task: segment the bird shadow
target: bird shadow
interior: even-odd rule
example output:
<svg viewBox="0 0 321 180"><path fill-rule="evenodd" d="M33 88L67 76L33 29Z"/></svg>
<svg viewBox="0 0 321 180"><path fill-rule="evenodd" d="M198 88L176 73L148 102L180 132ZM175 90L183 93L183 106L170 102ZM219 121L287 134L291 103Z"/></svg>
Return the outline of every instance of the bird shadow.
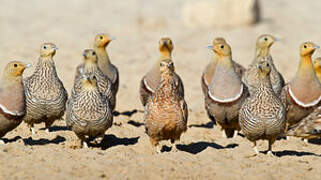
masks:
<svg viewBox="0 0 321 180"><path fill-rule="evenodd" d="M70 131L70 127L64 126L60 126L57 125L49 127L49 131L51 132L62 131ZM40 130L44 130L47 128L40 128Z"/></svg>
<svg viewBox="0 0 321 180"><path fill-rule="evenodd" d="M99 144L91 144L90 142L90 146L95 147L102 148L100 149L105 150L111 147L121 145L127 146L129 145L133 145L137 143L139 138L139 135L138 137L128 138L120 138L114 135L104 135L104 137L101 143Z"/></svg>
<svg viewBox="0 0 321 180"><path fill-rule="evenodd" d="M178 144L177 147L177 149L183 151L193 154L197 154L203 151L209 147L216 149L230 149L234 148L238 146L238 144L233 143L226 146L222 146L218 144L209 142L205 142L203 141L201 142L193 143L186 145L181 144L183 145Z"/></svg>
<svg viewBox="0 0 321 180"><path fill-rule="evenodd" d="M289 156L295 156L299 157L304 156L316 156L321 157L321 155L320 155L310 152L300 151L302 152L290 150L286 150L282 151L277 151L273 153L278 157ZM267 154L268 151L264 151L261 153Z"/></svg>
<svg viewBox="0 0 321 180"><path fill-rule="evenodd" d="M63 137L59 135L54 138L55 139L50 140L42 138L37 140L33 140L32 137L27 138L23 139L24 144L27 145L33 146L35 145L39 145L54 144L59 144L67 140Z"/></svg>
<svg viewBox="0 0 321 180"><path fill-rule="evenodd" d="M133 120L128 121L127 123L136 127L139 127L145 125L145 123L138 122Z"/></svg>
<svg viewBox="0 0 321 180"><path fill-rule="evenodd" d="M15 142L23 138L20 137L22 136L15 136L15 137L11 139L5 138L1 139L6 143L10 143Z"/></svg>
<svg viewBox="0 0 321 180"><path fill-rule="evenodd" d="M192 124L188 126L190 127L205 128L210 129L214 127L215 123L212 121L210 121L205 124Z"/></svg>
<svg viewBox="0 0 321 180"><path fill-rule="evenodd" d="M317 145L321 145L321 138L317 138L315 139L309 139L308 142L309 143Z"/></svg>
<svg viewBox="0 0 321 180"><path fill-rule="evenodd" d="M115 116L116 117L121 115L130 117L135 114L141 111L138 111L140 110L134 109L130 111L125 111L121 112L115 111L113 112L113 116Z"/></svg>

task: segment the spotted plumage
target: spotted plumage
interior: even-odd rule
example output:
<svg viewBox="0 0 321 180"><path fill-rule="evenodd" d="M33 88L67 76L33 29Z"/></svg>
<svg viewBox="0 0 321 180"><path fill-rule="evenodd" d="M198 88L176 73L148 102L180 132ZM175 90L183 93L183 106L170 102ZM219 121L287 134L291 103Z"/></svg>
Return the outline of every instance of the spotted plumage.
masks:
<svg viewBox="0 0 321 180"><path fill-rule="evenodd" d="M28 124L31 129L32 133L34 133L33 125L35 124L44 122L47 130L56 119L61 119L64 114L65 109L65 105L68 96L63 84L59 78L57 74L55 64L53 60L53 56L55 55L57 49L55 45L51 43L46 43L41 46L40 55L35 71L30 77L25 78L23 82L25 91L27 110L26 115L23 120Z"/></svg>
<svg viewBox="0 0 321 180"><path fill-rule="evenodd" d="M108 128L112 126L113 119L112 112L109 106L108 101L105 96L102 95L98 89L96 77L92 74L85 73L81 77L81 86L80 90L76 93L68 100L66 114L66 123L78 137L81 141L83 146L87 146L87 143L94 138L103 136Z"/></svg>
<svg viewBox="0 0 321 180"><path fill-rule="evenodd" d="M148 100L155 91L160 81L160 74L159 65L161 61L172 59L171 54L171 53L173 49L173 44L170 38L161 38L159 42L159 50L161 55L159 59L155 64L151 70L143 77L140 83L140 87L139 91L140 95L140 99L143 106L145 106L148 101ZM181 79L175 72L173 78L179 83L179 91L180 95L184 97L184 87Z"/></svg>
<svg viewBox="0 0 321 180"><path fill-rule="evenodd" d="M12 61L8 63L4 69L1 79L0 86L0 144L5 143L1 139L2 137L15 128L22 122L22 119L25 115L25 107L26 107L24 91L22 81L22 74L25 69L28 65L18 61Z"/></svg>
<svg viewBox="0 0 321 180"><path fill-rule="evenodd" d="M105 34L99 34L95 36L94 43L94 49L97 55L98 59L98 66L103 73L104 74L109 78L112 83L112 91L115 98L116 96L118 91L119 83L119 74L118 69L115 65L111 63L110 59L106 50L106 48L111 41L115 39L114 37L109 36Z"/></svg>
<svg viewBox="0 0 321 180"><path fill-rule="evenodd" d="M187 130L187 125L188 111L186 103L183 96L179 92L179 85L178 81L174 77L174 66L172 60L165 60L160 62L160 69L161 79L159 84L155 91L152 95L145 107L145 127L151 143L153 147L158 147L159 141L164 140L171 140L172 143L175 143L175 141L180 139L181 134ZM158 148L157 152L161 151ZM176 147L174 144L174 150Z"/></svg>
<svg viewBox="0 0 321 180"><path fill-rule="evenodd" d="M97 56L94 50L90 49L86 49L83 53L84 59L84 63L80 64L77 68L75 78L74 85L72 91L72 96L77 93L81 90L82 79L81 75L85 73L89 73L94 75L96 77L97 81L98 90L102 93L103 96L106 96L106 98L109 102L109 103L111 110L114 110L116 102L116 98L112 92L112 84L108 77L102 73L102 72L98 66L97 61Z"/></svg>
<svg viewBox="0 0 321 180"><path fill-rule="evenodd" d="M288 131L286 133L287 136L292 136L304 138L306 139L321 138L321 106L316 109L313 112L303 119L298 123L293 125L294 126L289 127Z"/></svg>
<svg viewBox="0 0 321 180"><path fill-rule="evenodd" d="M258 154L256 147L256 141L261 139L269 141L268 153L272 155L272 145L275 141L278 136L284 132L286 121L285 117L286 113L285 108L281 101L276 94L273 89L270 78L271 67L268 61L260 61L257 66L259 74L259 81L258 86L256 91L250 95L250 97L246 99L242 106L240 110L239 119L240 126L242 131L247 139L254 143L254 151Z"/></svg>
<svg viewBox="0 0 321 180"><path fill-rule="evenodd" d="M254 92L256 89L258 85L258 81L259 77L258 69L256 67L258 62L262 61L266 61L270 63L271 69L270 77L273 89L277 95L280 95L282 89L284 85L284 79L275 66L273 62L273 59L270 53L270 48L274 43L277 39L273 36L264 34L260 36L257 40L256 45L256 52L255 57L253 61L247 70L246 70L242 79L244 83L245 83L249 90L250 94Z"/></svg>
<svg viewBox="0 0 321 180"><path fill-rule="evenodd" d="M319 81L316 76L313 66L312 62L311 57L315 50L318 46L311 42L304 42L300 47L300 54L301 58L299 66L295 76L282 90L281 98L283 102L287 108L287 125L288 127L292 126L297 123L302 119L309 115L313 110L319 106L321 101L321 85Z"/></svg>
<svg viewBox="0 0 321 180"><path fill-rule="evenodd" d="M221 130L224 130L226 137L230 138L234 136L234 132L239 131L240 129L238 121L238 113L242 103L248 95L247 89L242 82L239 74L235 70L235 65L232 60L232 54L230 46L226 43L217 43L213 48L214 53L217 53L218 57L218 61L216 65L216 69L208 89L207 93L205 97L205 107L210 117L214 117L216 122L221 128Z"/></svg>

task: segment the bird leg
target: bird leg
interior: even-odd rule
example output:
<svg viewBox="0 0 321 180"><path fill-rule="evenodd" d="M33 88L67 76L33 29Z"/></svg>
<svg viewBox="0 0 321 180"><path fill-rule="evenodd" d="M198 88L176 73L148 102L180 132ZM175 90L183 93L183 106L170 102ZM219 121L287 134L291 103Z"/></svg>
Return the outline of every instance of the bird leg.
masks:
<svg viewBox="0 0 321 180"><path fill-rule="evenodd" d="M49 129L52 123L53 122L47 123L46 121L45 125L46 131L45 129L46 133L50 134L48 133L50 133L50 129Z"/></svg>
<svg viewBox="0 0 321 180"><path fill-rule="evenodd" d="M274 155L272 151L272 146L275 141L275 139L269 139L268 144L268 150L267 155L272 156L270 157L274 157Z"/></svg>
<svg viewBox="0 0 321 180"><path fill-rule="evenodd" d="M88 148L88 145L86 141L84 140L82 140L82 147L84 148Z"/></svg>
<svg viewBox="0 0 321 180"><path fill-rule="evenodd" d="M253 146L253 149L256 155L259 155L259 152L257 148L257 144L255 140Z"/></svg>
<svg viewBox="0 0 321 180"><path fill-rule="evenodd" d="M34 127L34 124L28 124L28 126L32 134L32 135L36 134Z"/></svg>
<svg viewBox="0 0 321 180"><path fill-rule="evenodd" d="M233 138L236 138L238 134L238 132L239 131L235 130L233 136Z"/></svg>
<svg viewBox="0 0 321 180"><path fill-rule="evenodd" d="M150 138L150 141L153 148L153 154L157 153L156 154L162 153L161 152L161 147L159 146L159 142L156 140L152 138Z"/></svg>
<svg viewBox="0 0 321 180"><path fill-rule="evenodd" d="M171 141L172 146L171 151L174 152L178 152L178 150L176 146L177 143L176 142L173 138Z"/></svg>

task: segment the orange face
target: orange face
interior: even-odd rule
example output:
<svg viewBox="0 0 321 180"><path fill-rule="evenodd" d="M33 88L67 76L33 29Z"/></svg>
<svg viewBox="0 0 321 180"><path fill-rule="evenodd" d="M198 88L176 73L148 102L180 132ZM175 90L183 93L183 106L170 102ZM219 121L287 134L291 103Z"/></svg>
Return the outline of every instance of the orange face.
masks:
<svg viewBox="0 0 321 180"><path fill-rule="evenodd" d="M57 49L58 49L56 45L52 43L45 43L41 45L40 49L40 53L41 57L51 57L55 55Z"/></svg>
<svg viewBox="0 0 321 180"><path fill-rule="evenodd" d="M315 50L319 48L320 47L311 42L306 42L302 44L301 43L300 50L300 55L302 56L311 55L313 54Z"/></svg>
<svg viewBox="0 0 321 180"><path fill-rule="evenodd" d="M213 48L214 52L218 54L220 56L230 56L231 54L231 50L230 46L226 43L220 43L216 44Z"/></svg>
<svg viewBox="0 0 321 180"><path fill-rule="evenodd" d="M174 48L173 43L171 39L167 37L163 37L165 38L161 38L159 41L159 50L162 51L167 51L171 52L173 49Z"/></svg>
<svg viewBox="0 0 321 180"><path fill-rule="evenodd" d="M94 40L94 46L99 47L106 47L111 41L115 39L114 37L106 35L107 34L100 34L96 35L96 36Z"/></svg>
<svg viewBox="0 0 321 180"><path fill-rule="evenodd" d="M264 35L259 36L257 40L257 43L256 43L258 47L264 48L271 47L276 40L277 42L277 38L274 37L274 36L266 34L262 34Z"/></svg>
<svg viewBox="0 0 321 180"><path fill-rule="evenodd" d="M5 69L5 72L10 76L14 77L21 76L23 72L26 68L30 66L29 64L25 64L21 62L17 61L10 61L12 62L8 63Z"/></svg>

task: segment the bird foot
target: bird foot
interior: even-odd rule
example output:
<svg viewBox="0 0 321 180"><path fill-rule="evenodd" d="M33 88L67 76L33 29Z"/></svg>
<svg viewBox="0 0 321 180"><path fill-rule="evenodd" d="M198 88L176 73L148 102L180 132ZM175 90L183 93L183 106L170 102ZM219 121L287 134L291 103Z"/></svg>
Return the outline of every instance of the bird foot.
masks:
<svg viewBox="0 0 321 180"><path fill-rule="evenodd" d="M236 138L238 134L238 131L235 130L233 136L233 138Z"/></svg>
<svg viewBox="0 0 321 180"><path fill-rule="evenodd" d="M84 141L82 143L82 147L84 148L88 148L88 144Z"/></svg>
<svg viewBox="0 0 321 180"><path fill-rule="evenodd" d="M0 139L0 145L4 145L5 144L4 140Z"/></svg>
<svg viewBox="0 0 321 180"><path fill-rule="evenodd" d="M171 152L178 152L178 148L177 150L176 144L173 144L171 150Z"/></svg>
<svg viewBox="0 0 321 180"><path fill-rule="evenodd" d="M286 136L286 140L290 140L290 137L288 136Z"/></svg>
<svg viewBox="0 0 321 180"><path fill-rule="evenodd" d="M256 155L259 155L259 152L256 146L254 147L253 148L253 149Z"/></svg>
<svg viewBox="0 0 321 180"><path fill-rule="evenodd" d="M50 132L49 128L46 128L45 131L48 135Z"/></svg>
<svg viewBox="0 0 321 180"><path fill-rule="evenodd" d="M267 154L267 155L271 157L275 157L275 156L272 151L268 151Z"/></svg>
<svg viewBox="0 0 321 180"><path fill-rule="evenodd" d="M35 129L33 128L35 127L31 127L30 130L32 135L35 135L36 133Z"/></svg>
<svg viewBox="0 0 321 180"><path fill-rule="evenodd" d="M227 138L227 137L224 130L222 130L222 136L223 138Z"/></svg>

